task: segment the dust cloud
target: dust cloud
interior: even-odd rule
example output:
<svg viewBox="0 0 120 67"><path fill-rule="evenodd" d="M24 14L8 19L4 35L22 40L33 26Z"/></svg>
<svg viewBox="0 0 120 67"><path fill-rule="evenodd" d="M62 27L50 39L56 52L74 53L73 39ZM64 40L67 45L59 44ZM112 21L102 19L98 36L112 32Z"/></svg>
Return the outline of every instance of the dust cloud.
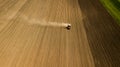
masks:
<svg viewBox="0 0 120 67"><path fill-rule="evenodd" d="M36 25L45 26L58 27L67 27L69 23L61 22L50 22L43 19L44 20L35 19L33 18L31 19L24 15L21 17L24 21L25 21L29 23L31 25Z"/></svg>

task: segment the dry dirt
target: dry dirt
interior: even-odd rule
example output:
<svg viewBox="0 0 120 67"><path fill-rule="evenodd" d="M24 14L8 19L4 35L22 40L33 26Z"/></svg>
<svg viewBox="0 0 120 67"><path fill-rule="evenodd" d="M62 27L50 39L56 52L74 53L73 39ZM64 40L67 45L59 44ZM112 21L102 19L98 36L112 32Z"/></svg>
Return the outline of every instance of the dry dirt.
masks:
<svg viewBox="0 0 120 67"><path fill-rule="evenodd" d="M120 36L116 34L115 34L113 28L113 35L116 35L118 38L113 41L118 43L113 43L112 40L105 40L103 36L108 37L102 34L105 34L101 32L103 29L99 26L97 25L100 23L96 23L96 24L92 21L90 21L93 16L94 20L98 20L95 18L97 13L96 9L90 9L94 11L89 11L90 8L85 8L89 6L90 6L89 3L90 1L86 0L87 5L82 5L85 3L84 0L32 0L0 0L0 67L98 67L103 65L103 67L111 67L113 66L111 62L109 62L112 56L111 55L108 59L105 57L109 56L109 50L103 49L105 48L99 45L107 45L106 41L111 41L112 43L111 42L112 45L116 44L120 45ZM65 29L65 25L63 25L67 23L72 25L71 30L69 30ZM101 25L105 28L104 32L106 34L105 30L111 31L111 27L106 28L103 23L105 23L101 21ZM115 29L116 27L118 32L120 35L120 31L118 26L116 24ZM112 38L111 34L108 33L108 35ZM114 56L120 56L118 53ZM98 38L100 38L103 37L103 40ZM92 27L92 22L94 24L94 25ZM93 1L95 0L91 0L91 3ZM101 59L105 59L103 60L101 62ZM115 62L116 58L115 59L113 58ZM104 18L108 18L110 17L106 17ZM100 30L100 31L96 31L96 30ZM102 18L101 15L100 18ZM119 58L118 61L120 61ZM103 62L106 61L106 63ZM89 14L87 13L90 12ZM120 47L119 45L118 48ZM105 50L107 51L102 51Z"/></svg>

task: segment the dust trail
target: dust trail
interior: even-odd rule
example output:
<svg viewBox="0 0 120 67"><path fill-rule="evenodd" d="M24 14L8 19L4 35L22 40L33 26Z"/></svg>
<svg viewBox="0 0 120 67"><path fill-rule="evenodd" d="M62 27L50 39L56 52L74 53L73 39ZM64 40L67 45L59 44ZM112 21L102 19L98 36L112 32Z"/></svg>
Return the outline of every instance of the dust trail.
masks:
<svg viewBox="0 0 120 67"><path fill-rule="evenodd" d="M22 15L21 18L26 21L31 25L36 25L45 26L58 27L64 27L64 28L68 26L69 24L70 23L58 22L48 22L50 21L47 22L46 20L42 20L34 19L35 18L31 19L24 15Z"/></svg>

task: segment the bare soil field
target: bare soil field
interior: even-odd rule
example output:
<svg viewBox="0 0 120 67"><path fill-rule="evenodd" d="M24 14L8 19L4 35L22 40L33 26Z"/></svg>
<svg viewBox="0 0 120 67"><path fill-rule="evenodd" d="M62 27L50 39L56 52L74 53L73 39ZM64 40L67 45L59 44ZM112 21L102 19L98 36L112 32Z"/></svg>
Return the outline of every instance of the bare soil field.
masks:
<svg viewBox="0 0 120 67"><path fill-rule="evenodd" d="M0 0L0 67L114 67L115 65L119 67L120 58L120 28L117 24L107 12L99 3L97 0L44 0ZM71 24L71 29L69 30L65 29L66 24Z"/></svg>

